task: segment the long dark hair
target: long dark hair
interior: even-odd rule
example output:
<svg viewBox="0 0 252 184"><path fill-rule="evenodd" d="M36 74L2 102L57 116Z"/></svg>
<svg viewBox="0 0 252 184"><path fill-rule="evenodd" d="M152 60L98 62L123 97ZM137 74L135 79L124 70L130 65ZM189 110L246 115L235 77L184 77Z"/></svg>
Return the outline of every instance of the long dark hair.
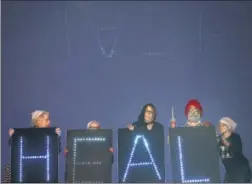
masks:
<svg viewBox="0 0 252 184"><path fill-rule="evenodd" d="M142 108L141 112L138 117L138 121L144 123L145 122L144 117L145 111L146 113L146 108L149 106L153 109L154 113L154 114L153 122L155 122L157 114L157 112L156 107L151 103L147 103L149 104L145 104Z"/></svg>

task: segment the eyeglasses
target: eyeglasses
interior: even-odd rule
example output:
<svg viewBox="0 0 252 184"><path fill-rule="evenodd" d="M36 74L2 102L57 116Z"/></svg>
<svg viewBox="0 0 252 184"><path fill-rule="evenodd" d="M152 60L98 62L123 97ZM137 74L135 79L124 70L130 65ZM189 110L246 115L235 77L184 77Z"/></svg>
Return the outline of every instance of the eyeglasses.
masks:
<svg viewBox="0 0 252 184"><path fill-rule="evenodd" d="M154 112L152 111L147 111L149 110L145 111L147 113L154 114Z"/></svg>

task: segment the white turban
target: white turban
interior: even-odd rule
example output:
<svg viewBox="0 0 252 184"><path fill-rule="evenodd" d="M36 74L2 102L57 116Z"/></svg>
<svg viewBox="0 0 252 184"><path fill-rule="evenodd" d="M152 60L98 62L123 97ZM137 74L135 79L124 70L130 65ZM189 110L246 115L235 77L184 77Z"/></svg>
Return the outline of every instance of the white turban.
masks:
<svg viewBox="0 0 252 184"><path fill-rule="evenodd" d="M46 113L48 113L48 112L41 110L37 110L33 112L32 112L31 116L32 114L32 120L33 126L35 122L36 124L37 119L42 115Z"/></svg>
<svg viewBox="0 0 252 184"><path fill-rule="evenodd" d="M232 131L234 131L236 129L237 125L237 123L235 121L228 117L224 117L220 119L220 123L222 123L228 126L228 128Z"/></svg>

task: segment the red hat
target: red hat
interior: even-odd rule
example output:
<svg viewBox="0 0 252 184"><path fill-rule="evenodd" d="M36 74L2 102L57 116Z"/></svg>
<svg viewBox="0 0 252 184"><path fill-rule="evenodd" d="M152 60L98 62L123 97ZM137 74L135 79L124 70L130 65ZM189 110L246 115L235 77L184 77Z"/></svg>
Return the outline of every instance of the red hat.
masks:
<svg viewBox="0 0 252 184"><path fill-rule="evenodd" d="M201 115L203 113L203 109L199 101L195 99L193 99L189 101L188 102L185 108L185 113L187 117L188 113L188 112L191 106L193 106L201 112Z"/></svg>

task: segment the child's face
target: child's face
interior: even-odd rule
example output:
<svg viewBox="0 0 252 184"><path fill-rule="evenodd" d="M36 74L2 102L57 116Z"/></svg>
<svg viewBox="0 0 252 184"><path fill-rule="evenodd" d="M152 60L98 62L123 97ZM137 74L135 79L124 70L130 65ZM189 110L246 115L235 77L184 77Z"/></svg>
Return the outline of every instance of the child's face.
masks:
<svg viewBox="0 0 252 184"><path fill-rule="evenodd" d="M41 116L37 119L36 127L39 128L46 128L50 127L50 118L48 113L45 114Z"/></svg>

